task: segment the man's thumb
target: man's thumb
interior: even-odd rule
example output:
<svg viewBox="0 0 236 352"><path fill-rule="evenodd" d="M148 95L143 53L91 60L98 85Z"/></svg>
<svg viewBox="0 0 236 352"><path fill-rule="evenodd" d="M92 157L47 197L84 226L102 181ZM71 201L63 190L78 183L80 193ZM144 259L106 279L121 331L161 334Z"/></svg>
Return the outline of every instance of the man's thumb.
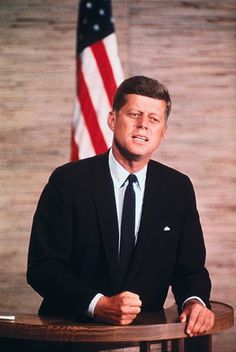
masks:
<svg viewBox="0 0 236 352"><path fill-rule="evenodd" d="M186 323L187 318L186 314L184 312L179 316L180 322L184 323L185 321Z"/></svg>

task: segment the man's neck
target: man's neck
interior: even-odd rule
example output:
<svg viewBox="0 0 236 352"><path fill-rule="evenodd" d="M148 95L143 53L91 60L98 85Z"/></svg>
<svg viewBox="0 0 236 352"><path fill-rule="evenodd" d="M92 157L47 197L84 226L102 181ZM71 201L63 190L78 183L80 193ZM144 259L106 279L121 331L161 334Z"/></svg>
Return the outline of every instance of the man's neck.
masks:
<svg viewBox="0 0 236 352"><path fill-rule="evenodd" d="M112 148L112 152L115 159L119 164L129 172L131 173L135 173L139 171L145 167L148 163L150 159L139 158L135 159L134 157L132 158L126 157L116 150L116 148Z"/></svg>

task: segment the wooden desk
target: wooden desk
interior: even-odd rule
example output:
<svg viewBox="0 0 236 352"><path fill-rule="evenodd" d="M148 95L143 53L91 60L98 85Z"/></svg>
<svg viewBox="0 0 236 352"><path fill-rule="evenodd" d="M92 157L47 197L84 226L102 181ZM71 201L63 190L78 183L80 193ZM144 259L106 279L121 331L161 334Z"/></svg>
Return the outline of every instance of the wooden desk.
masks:
<svg viewBox="0 0 236 352"><path fill-rule="evenodd" d="M187 337L185 333L185 323L178 322L178 316L176 307L172 307L163 311L152 313L141 314L132 325L126 326L115 326L96 323L86 324L82 324L72 320L68 320L60 318L40 317L36 315L22 314L16 314L16 319L13 321L0 321L0 350L3 352L13 351L44 351L93 351L99 348L111 348L135 344L140 346L140 351L145 352L149 352L151 343L162 343L162 351L167 350L167 341L171 340L172 351L184 351L184 345L183 341ZM211 334L221 332L233 326L233 308L225 304L217 302L211 302L213 310L216 316L215 327L207 334L206 341L207 350L211 352ZM44 341L44 346L40 345L40 341Z"/></svg>

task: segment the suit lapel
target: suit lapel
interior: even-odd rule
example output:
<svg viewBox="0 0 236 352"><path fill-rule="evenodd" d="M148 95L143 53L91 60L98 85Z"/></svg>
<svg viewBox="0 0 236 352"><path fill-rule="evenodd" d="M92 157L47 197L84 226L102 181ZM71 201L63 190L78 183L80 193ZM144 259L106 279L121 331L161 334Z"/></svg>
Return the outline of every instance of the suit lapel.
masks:
<svg viewBox="0 0 236 352"><path fill-rule="evenodd" d="M159 164L150 161L148 167L146 181L145 190L142 213L137 243L134 250L133 256L129 273L126 280L125 287L129 287L132 282L135 278L138 273L147 253L149 248L152 244L152 238L157 234L158 222L157 215L162 213L161 207L162 208L164 192L163 191L163 173L160 168Z"/></svg>
<svg viewBox="0 0 236 352"><path fill-rule="evenodd" d="M116 284L116 275L118 268L118 225L114 192L113 184L109 169L108 162L108 153L97 158L94 176L96 180L93 186L93 193L95 201L101 232L103 242L107 261L110 275L110 280L112 284L113 289L115 290Z"/></svg>

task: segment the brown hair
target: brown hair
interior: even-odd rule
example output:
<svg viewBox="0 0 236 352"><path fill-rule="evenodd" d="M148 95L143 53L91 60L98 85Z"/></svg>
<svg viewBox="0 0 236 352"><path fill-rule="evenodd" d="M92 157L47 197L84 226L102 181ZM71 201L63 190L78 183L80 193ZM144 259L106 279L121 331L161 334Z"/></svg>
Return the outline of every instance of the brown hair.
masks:
<svg viewBox="0 0 236 352"><path fill-rule="evenodd" d="M144 76L135 76L127 79L122 82L118 88L113 99L113 111L119 111L124 104L125 106L126 100L126 94L135 94L145 96L156 99L163 100L166 102L166 108L165 115L167 120L171 110L171 99L168 91L166 87L158 81Z"/></svg>

